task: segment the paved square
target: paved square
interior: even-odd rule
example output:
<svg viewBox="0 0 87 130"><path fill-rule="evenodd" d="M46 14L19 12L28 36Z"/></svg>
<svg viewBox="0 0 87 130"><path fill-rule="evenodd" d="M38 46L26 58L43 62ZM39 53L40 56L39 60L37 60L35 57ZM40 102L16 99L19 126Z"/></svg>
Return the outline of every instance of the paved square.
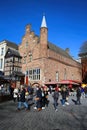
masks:
<svg viewBox="0 0 87 130"><path fill-rule="evenodd" d="M70 105L68 107L68 105L64 107L61 104L60 99L59 102L58 110L56 113L53 106L53 101L51 95L49 97L50 101L49 105L46 109L39 112L33 109L34 105L32 105L30 111L25 111L24 109L19 112L16 111L17 107L17 103L15 103L12 101L5 102L0 104L0 130L87 130L87 98L82 98L81 100L82 104L80 105L75 105L72 99L76 99L76 97L75 96L71 96L69 100Z"/></svg>

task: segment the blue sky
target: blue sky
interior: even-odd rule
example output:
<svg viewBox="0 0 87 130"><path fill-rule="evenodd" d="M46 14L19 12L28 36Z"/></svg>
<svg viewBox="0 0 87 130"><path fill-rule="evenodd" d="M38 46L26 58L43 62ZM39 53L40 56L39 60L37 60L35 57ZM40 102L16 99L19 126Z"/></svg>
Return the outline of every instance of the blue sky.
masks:
<svg viewBox="0 0 87 130"><path fill-rule="evenodd" d="M3 1L0 0L0 41L6 39L10 41L14 42L18 44L21 43L22 39L23 34L24 36L25 31L25 27L27 24L31 24L32 26L31 30L35 32L35 34L40 35L40 29L43 13L45 13L47 23L48 31L48 41L49 41L62 48L62 49L69 48L70 48L70 54L75 58L79 57L78 56L79 50L83 42L87 40L87 0L1 0Z"/></svg>

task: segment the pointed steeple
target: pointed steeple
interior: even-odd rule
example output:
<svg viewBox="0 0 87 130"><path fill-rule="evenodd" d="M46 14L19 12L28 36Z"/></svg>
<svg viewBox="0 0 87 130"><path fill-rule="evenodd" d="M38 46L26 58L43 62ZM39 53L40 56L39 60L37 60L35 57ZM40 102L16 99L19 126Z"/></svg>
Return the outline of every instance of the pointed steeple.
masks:
<svg viewBox="0 0 87 130"><path fill-rule="evenodd" d="M47 50L48 44L47 46L48 41L47 43L48 39L47 41L48 37L48 29L46 23L45 15L43 15L42 24L41 23L40 34L40 52L41 50L40 56L43 57L47 57Z"/></svg>
<svg viewBox="0 0 87 130"><path fill-rule="evenodd" d="M46 19L44 14L43 16L41 25L41 29L43 27L47 28Z"/></svg>

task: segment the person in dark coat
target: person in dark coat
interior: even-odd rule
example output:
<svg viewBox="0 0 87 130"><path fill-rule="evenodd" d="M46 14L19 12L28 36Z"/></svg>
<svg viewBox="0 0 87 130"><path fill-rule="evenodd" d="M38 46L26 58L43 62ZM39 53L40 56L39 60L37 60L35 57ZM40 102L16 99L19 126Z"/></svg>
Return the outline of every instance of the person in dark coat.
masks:
<svg viewBox="0 0 87 130"><path fill-rule="evenodd" d="M81 89L82 88L78 87L76 92L77 100L77 104L81 105L79 104L81 104L80 98L81 100Z"/></svg>
<svg viewBox="0 0 87 130"><path fill-rule="evenodd" d="M9 92L10 92L11 99L15 99L13 97L13 93L14 89L10 84L9 88Z"/></svg>
<svg viewBox="0 0 87 130"><path fill-rule="evenodd" d="M42 109L45 109L45 106L48 107L48 102L49 104L48 97L48 90L46 88L42 88Z"/></svg>
<svg viewBox="0 0 87 130"><path fill-rule="evenodd" d="M62 99L62 105L65 106L66 97L67 95L66 88L64 86L61 91Z"/></svg>
<svg viewBox="0 0 87 130"><path fill-rule="evenodd" d="M87 97L87 85L84 89L85 97L86 99Z"/></svg>
<svg viewBox="0 0 87 130"><path fill-rule="evenodd" d="M40 87L38 86L37 85L36 97L35 101L36 99L36 106L38 111L42 110L42 92Z"/></svg>
<svg viewBox="0 0 87 130"><path fill-rule="evenodd" d="M29 107L26 101L25 96L25 92L26 92L24 87L22 85L22 87L19 93L18 94L18 110L20 110L22 105L23 104L27 111L29 108Z"/></svg>
<svg viewBox="0 0 87 130"><path fill-rule="evenodd" d="M54 107L56 112L58 109L58 103L59 95L59 91L58 87L56 87L53 95L54 103Z"/></svg>
<svg viewBox="0 0 87 130"><path fill-rule="evenodd" d="M65 104L68 105L69 105L68 99L69 97L69 90L70 89L66 88L66 99Z"/></svg>

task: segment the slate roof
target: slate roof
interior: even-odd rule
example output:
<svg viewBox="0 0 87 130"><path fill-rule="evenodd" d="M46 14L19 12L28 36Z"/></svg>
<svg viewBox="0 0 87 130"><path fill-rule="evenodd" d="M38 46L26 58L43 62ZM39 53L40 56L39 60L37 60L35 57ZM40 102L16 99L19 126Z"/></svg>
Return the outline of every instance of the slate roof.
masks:
<svg viewBox="0 0 87 130"><path fill-rule="evenodd" d="M15 48L14 49L18 50L18 45L16 43L6 40L4 40L0 43L4 42L8 44L6 45L9 47Z"/></svg>
<svg viewBox="0 0 87 130"><path fill-rule="evenodd" d="M7 52L6 53L5 58L13 56L23 58L19 55L21 54L16 50L15 50L8 48Z"/></svg>
<svg viewBox="0 0 87 130"><path fill-rule="evenodd" d="M48 43L48 49L49 49L55 52L60 54L61 55L71 59L74 60L71 55L61 48L52 43L48 41L47 45ZM38 43L40 43L40 38L37 34L37 36L39 39Z"/></svg>
<svg viewBox="0 0 87 130"><path fill-rule="evenodd" d="M55 45L49 42L48 43L48 48L55 52L60 54L61 55L71 59L73 59L66 51Z"/></svg>

